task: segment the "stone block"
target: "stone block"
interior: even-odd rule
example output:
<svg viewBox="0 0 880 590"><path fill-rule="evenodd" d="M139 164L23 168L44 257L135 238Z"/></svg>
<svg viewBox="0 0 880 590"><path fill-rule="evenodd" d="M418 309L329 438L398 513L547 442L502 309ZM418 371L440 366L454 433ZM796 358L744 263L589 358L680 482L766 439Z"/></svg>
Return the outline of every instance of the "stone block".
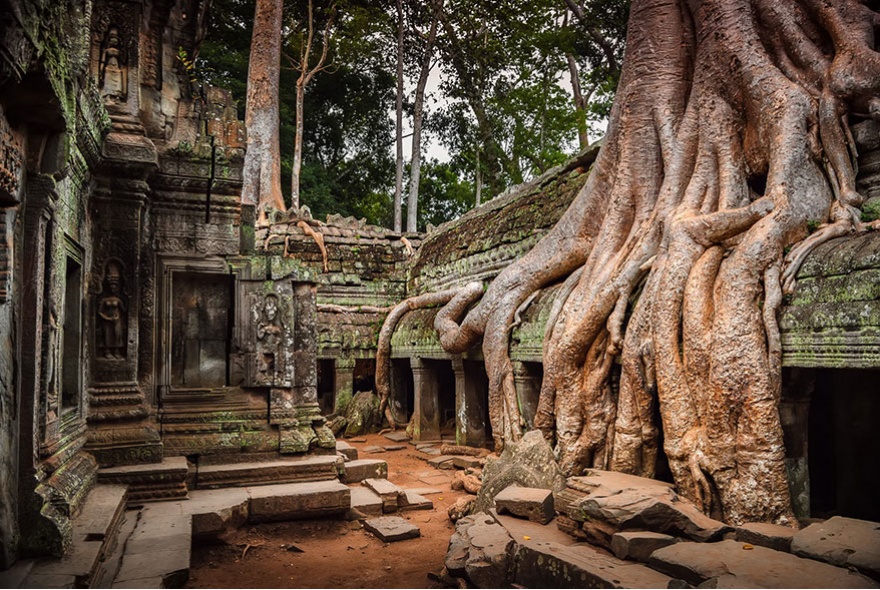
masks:
<svg viewBox="0 0 880 590"><path fill-rule="evenodd" d="M880 586L861 574L809 559L801 558L791 554L732 540L727 540L714 543L678 543L656 550L649 559L650 566L670 576L681 579L695 586L706 583L710 587L716 583L741 587L790 588L875 588Z"/></svg>
<svg viewBox="0 0 880 590"><path fill-rule="evenodd" d="M398 516L386 516L365 520L364 525L365 529L375 535L384 542L392 542L415 538L420 536L420 529L403 518Z"/></svg>
<svg viewBox="0 0 880 590"><path fill-rule="evenodd" d="M397 442L399 443L406 442L410 439L404 431L394 431L383 434L383 436L387 439L393 442Z"/></svg>
<svg viewBox="0 0 880 590"><path fill-rule="evenodd" d="M789 527L768 523L748 523L736 527L736 540L744 543L748 543L780 551L790 552L791 542L794 535L797 531Z"/></svg>
<svg viewBox="0 0 880 590"><path fill-rule="evenodd" d="M370 459L360 459L352 461L346 462L344 466L344 473L341 478L344 483L348 484L360 482L366 479L386 479L388 472L387 464L385 460Z"/></svg>
<svg viewBox="0 0 880 590"><path fill-rule="evenodd" d="M363 484L379 496L382 500L384 513L397 511L399 503L399 497L402 492L402 489L385 479L373 478L363 480Z"/></svg>
<svg viewBox="0 0 880 590"><path fill-rule="evenodd" d="M149 579L162 578L166 587L182 587L188 578L190 563L190 551L188 547L185 551L176 550L168 551L154 551L143 553L126 553L119 571L114 581L114 585L122 583Z"/></svg>
<svg viewBox="0 0 880 590"><path fill-rule="evenodd" d="M630 531L613 534L611 541L611 551L620 559L626 559L646 563L653 552L659 549L678 542L676 538L665 534L646 531Z"/></svg>
<svg viewBox="0 0 880 590"><path fill-rule="evenodd" d="M403 492L399 498L399 506L401 510L428 510L433 509L433 502L421 495L411 490L403 490Z"/></svg>
<svg viewBox="0 0 880 590"><path fill-rule="evenodd" d="M380 516L383 514L383 503L381 498L369 488L362 486L353 486L350 488L351 496L351 508L358 511L361 515Z"/></svg>
<svg viewBox="0 0 880 590"><path fill-rule="evenodd" d="M428 464L437 469L454 468L452 464L453 456L443 455L438 455L428 460Z"/></svg>
<svg viewBox="0 0 880 590"><path fill-rule="evenodd" d="M337 481L320 481L303 483L253 487L248 489L250 499L248 522L262 522L292 520L346 514L350 507L350 488Z"/></svg>
<svg viewBox="0 0 880 590"><path fill-rule="evenodd" d="M427 446L421 449L417 449L421 452L430 456L438 457L442 456L441 451L437 448L433 446Z"/></svg>
<svg viewBox="0 0 880 590"><path fill-rule="evenodd" d="M378 453L385 452L385 448L380 446L374 445L364 446L362 450L365 454L374 454Z"/></svg>
<svg viewBox="0 0 880 590"><path fill-rule="evenodd" d="M358 453L357 449L345 441L337 440L336 443L336 449L338 453L345 457L345 461L353 461L358 459Z"/></svg>
<svg viewBox="0 0 880 590"><path fill-rule="evenodd" d="M455 468L460 469L478 468L482 466L482 461L479 457L460 455L456 455L451 459Z"/></svg>
<svg viewBox="0 0 880 590"><path fill-rule="evenodd" d="M495 498L496 510L500 513L507 513L546 525L555 515L553 504L553 495L551 490L513 486L509 486L497 494Z"/></svg>
<svg viewBox="0 0 880 590"><path fill-rule="evenodd" d="M815 523L795 533L792 538L791 549L794 554L819 560L841 567L853 567L876 580L880 580L880 524L869 521L835 516L822 523Z"/></svg>
<svg viewBox="0 0 880 590"><path fill-rule="evenodd" d="M197 490L190 493L190 500L182 504L183 510L192 516L192 533L195 538L215 537L230 529L235 529L247 522L249 506L249 496L246 489L240 488L228 488L217 490L207 491Z"/></svg>

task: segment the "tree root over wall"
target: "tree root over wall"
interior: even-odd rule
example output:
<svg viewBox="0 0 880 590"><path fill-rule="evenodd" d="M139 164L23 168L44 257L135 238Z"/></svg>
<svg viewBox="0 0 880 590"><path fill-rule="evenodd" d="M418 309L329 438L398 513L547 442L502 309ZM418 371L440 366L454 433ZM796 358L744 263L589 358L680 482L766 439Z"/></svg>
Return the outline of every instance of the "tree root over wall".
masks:
<svg viewBox="0 0 880 590"><path fill-rule="evenodd" d="M554 443L564 471L573 475L593 466L653 477L660 429L653 418L658 403L665 451L679 492L732 523L764 521L797 527L790 503L779 414L781 345L776 313L806 255L824 240L867 228L858 221L863 198L855 189L855 147L848 125L860 117L880 118L880 55L873 47L880 15L855 0L633 0L631 9L626 59L606 139L586 185L553 230L524 257L504 270L489 286L479 303L462 318L466 306L446 305L434 322L446 351L461 353L481 339L489 380L490 418L497 448L523 434L508 349L509 330L518 309L537 289L564 280L544 335L544 375L536 423ZM610 385L614 358L620 358L619 391Z"/></svg>

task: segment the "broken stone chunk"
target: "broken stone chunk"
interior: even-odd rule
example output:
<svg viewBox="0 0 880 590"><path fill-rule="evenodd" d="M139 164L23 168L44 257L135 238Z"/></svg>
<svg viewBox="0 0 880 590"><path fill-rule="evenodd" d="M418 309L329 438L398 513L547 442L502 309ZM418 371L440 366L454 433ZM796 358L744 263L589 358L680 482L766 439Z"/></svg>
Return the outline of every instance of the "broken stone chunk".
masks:
<svg viewBox="0 0 880 590"><path fill-rule="evenodd" d="M819 560L843 567L853 567L876 580L880 580L880 523L850 518L835 516L822 523L815 523L794 534L791 544L791 549L794 554Z"/></svg>
<svg viewBox="0 0 880 590"><path fill-rule="evenodd" d="M676 538L665 534L646 531L631 531L613 534L611 541L611 548L616 557L646 563L653 552L661 548L668 546L677 542Z"/></svg>
<svg viewBox="0 0 880 590"><path fill-rule="evenodd" d="M366 520L364 523L365 529L372 533L384 542L392 542L415 538L420 536L420 529L403 518L398 516L386 516Z"/></svg>
<svg viewBox="0 0 880 590"><path fill-rule="evenodd" d="M553 507L553 496L552 491L544 489L513 486L509 486L497 494L495 498L495 506L499 513L507 513L546 525L556 515Z"/></svg>
<svg viewBox="0 0 880 590"><path fill-rule="evenodd" d="M433 508L433 502L411 490L404 490L402 494L399 497L399 507L403 510L429 510Z"/></svg>
<svg viewBox="0 0 880 590"><path fill-rule="evenodd" d="M360 459L346 462L344 466L345 471L342 477L342 482L347 484L360 482L368 478L383 479L387 477L388 470L386 461L374 459Z"/></svg>
<svg viewBox="0 0 880 590"><path fill-rule="evenodd" d="M370 478L362 482L382 499L384 513L397 511L399 499L402 489L385 479L374 479Z"/></svg>
<svg viewBox="0 0 880 590"><path fill-rule="evenodd" d="M742 542L765 547L779 551L789 552L791 547L791 542L794 535L797 531L791 528L779 525L768 523L749 523L736 527L736 540Z"/></svg>

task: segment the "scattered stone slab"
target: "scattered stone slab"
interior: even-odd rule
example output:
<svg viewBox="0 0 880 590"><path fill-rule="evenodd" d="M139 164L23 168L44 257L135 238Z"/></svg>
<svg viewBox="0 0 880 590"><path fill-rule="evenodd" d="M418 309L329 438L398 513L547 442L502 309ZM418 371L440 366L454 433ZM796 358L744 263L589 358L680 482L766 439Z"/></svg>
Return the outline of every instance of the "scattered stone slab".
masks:
<svg viewBox="0 0 880 590"><path fill-rule="evenodd" d="M367 439L362 437L356 437L352 438L348 438L349 441L355 443L363 443L367 442Z"/></svg>
<svg viewBox="0 0 880 590"><path fill-rule="evenodd" d="M347 462L348 461L358 460L358 453L357 449L347 442L342 440L337 440L336 444L336 448L337 452L344 456Z"/></svg>
<svg viewBox="0 0 880 590"><path fill-rule="evenodd" d="M629 530L645 530L683 537L702 542L719 540L734 529L725 524L707 517L693 504L676 493L671 484L627 474L608 471L590 470L585 476L568 478L565 489L555 495L556 511L568 517L585 537L592 543L608 548L614 533Z"/></svg>
<svg viewBox="0 0 880 590"><path fill-rule="evenodd" d="M876 580L880 580L880 523L850 518L835 516L822 523L814 523L794 534L791 544L791 549L794 554L819 560L841 567L853 567Z"/></svg>
<svg viewBox="0 0 880 590"><path fill-rule="evenodd" d="M384 542L393 542L420 537L420 529L415 525L398 516L385 516L366 520L364 524L365 529L372 533Z"/></svg>
<svg viewBox="0 0 880 590"><path fill-rule="evenodd" d="M745 543L749 543L779 551L790 552L792 539L797 531L789 527L768 523L748 523L736 527L736 540Z"/></svg>
<svg viewBox="0 0 880 590"><path fill-rule="evenodd" d="M252 486L314 481L320 479L329 480L336 479L338 474L337 455L312 455L306 456L287 457L272 461L258 462L227 463L199 466L197 477L197 488L203 489Z"/></svg>
<svg viewBox="0 0 880 590"><path fill-rule="evenodd" d="M362 483L379 496L382 500L384 512L393 512L398 509L399 497L403 490L386 479L376 478L367 478Z"/></svg>
<svg viewBox="0 0 880 590"><path fill-rule="evenodd" d="M669 576L641 564L621 560L615 557L603 554L598 549L586 544L578 544L567 546L552 542L531 544L522 544L517 546L514 570L514 582L522 586L536 588L666 588L671 580Z"/></svg>
<svg viewBox="0 0 880 590"><path fill-rule="evenodd" d="M453 466L459 469L478 468L482 466L482 461L479 457L462 455L456 455L452 457Z"/></svg>
<svg viewBox="0 0 880 590"><path fill-rule="evenodd" d="M482 477L482 484L475 507L477 511L488 511L493 507L495 495L504 489L514 484L524 487L550 489L555 492L564 489L566 480L555 459L553 450L538 429L525 434L519 442L512 444L505 444L503 452L498 458L487 458Z"/></svg>
<svg viewBox="0 0 880 590"><path fill-rule="evenodd" d="M446 485L450 483L450 477L446 475L440 474L425 476L420 477L419 481L429 486Z"/></svg>
<svg viewBox="0 0 880 590"><path fill-rule="evenodd" d="M399 506L401 510L428 510L433 509L433 502L421 495L411 490L403 490L403 492L399 497Z"/></svg>
<svg viewBox="0 0 880 590"><path fill-rule="evenodd" d="M350 488L351 494L351 508L366 516L381 516L383 513L383 503L381 497L370 489L364 486L353 486Z"/></svg>
<svg viewBox="0 0 880 590"><path fill-rule="evenodd" d="M445 561L446 566L451 575L468 578L474 586L481 588L501 588L510 586L507 580L510 560L509 550L514 542L506 530L488 513L479 513L474 515L463 517L456 522L456 531L451 538Z"/></svg>
<svg viewBox="0 0 880 590"><path fill-rule="evenodd" d="M577 540L558 529L554 520L547 524L541 524L504 514L499 514L495 511L489 511L496 522L505 528L512 539L521 544L529 544L553 542L565 546L577 544Z"/></svg>
<svg viewBox="0 0 880 590"><path fill-rule="evenodd" d="M421 487L417 488L411 488L406 491L408 491L424 496L433 495L442 493L444 491L436 488L426 487Z"/></svg>
<svg viewBox="0 0 880 590"><path fill-rule="evenodd" d="M429 446L421 449L416 449L421 452L431 456L435 456L436 457L441 456L441 451L437 448L433 446Z"/></svg>
<svg viewBox="0 0 880 590"><path fill-rule="evenodd" d="M320 481L282 485L260 486L247 488L250 496L249 515L249 522L262 522L290 520L338 515L345 515L351 506L350 489L338 481Z"/></svg>
<svg viewBox="0 0 880 590"><path fill-rule="evenodd" d="M385 452L385 448L380 446L374 445L366 446L362 449L364 453L371 454Z"/></svg>
<svg viewBox="0 0 880 590"><path fill-rule="evenodd" d="M424 451L427 449L434 448L436 444L437 443L419 443L415 445L416 450L420 451Z"/></svg>
<svg viewBox="0 0 880 590"><path fill-rule="evenodd" d="M182 509L192 517L192 535L197 538L207 538L216 537L229 529L236 529L248 520L249 496L245 488L228 488L209 491L201 490L196 490L190 493L190 500L181 503Z"/></svg>
<svg viewBox="0 0 880 590"><path fill-rule="evenodd" d="M407 447L404 445L388 445L384 447L386 451L390 452L399 451L404 449Z"/></svg>
<svg viewBox="0 0 880 590"><path fill-rule="evenodd" d="M428 464L435 468L439 469L443 469L444 464L449 463L451 468L453 459L451 456L443 455L439 455L429 460L428 459Z"/></svg>
<svg viewBox="0 0 880 590"><path fill-rule="evenodd" d="M548 523L555 515L553 504L553 495L551 490L514 486L510 486L497 494L495 498L496 510L500 513L507 513L543 524Z"/></svg>
<svg viewBox="0 0 880 590"><path fill-rule="evenodd" d="M395 431L389 432L383 435L385 438L394 442L408 442L409 438L404 431Z"/></svg>
<svg viewBox="0 0 880 590"><path fill-rule="evenodd" d="M346 462L344 466L344 473L341 477L342 482L348 484L360 482L368 478L381 479L387 478L388 471L387 462L383 460L373 459L359 459L352 461Z"/></svg>
<svg viewBox="0 0 880 590"><path fill-rule="evenodd" d="M801 558L791 554L732 540L726 540L715 543L679 543L656 550L649 559L649 564L657 570L696 586L706 583L708 587L715 587L718 582L728 587L801 588L875 588L880 586L861 574L814 560Z"/></svg>
<svg viewBox="0 0 880 590"><path fill-rule="evenodd" d="M676 538L669 535L647 531L629 531L613 534L611 541L611 550L617 558L647 563L651 554L658 549L668 546L677 542Z"/></svg>

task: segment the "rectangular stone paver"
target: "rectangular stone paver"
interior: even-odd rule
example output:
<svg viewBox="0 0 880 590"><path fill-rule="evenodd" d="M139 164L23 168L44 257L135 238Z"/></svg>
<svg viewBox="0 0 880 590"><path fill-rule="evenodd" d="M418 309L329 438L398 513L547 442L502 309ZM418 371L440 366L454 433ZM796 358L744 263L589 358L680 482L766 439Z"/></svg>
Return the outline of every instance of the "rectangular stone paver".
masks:
<svg viewBox="0 0 880 590"><path fill-rule="evenodd" d="M410 490L403 490L403 492L399 498L399 505L402 510L429 510L433 508L433 502L425 497Z"/></svg>
<svg viewBox="0 0 880 590"><path fill-rule="evenodd" d="M398 516L387 516L371 519L364 521L364 528L375 535L384 542L392 542L415 538L420 536L420 529L415 525Z"/></svg>
<svg viewBox="0 0 880 590"><path fill-rule="evenodd" d="M387 462L379 459L360 459L352 461L346 462L344 468L344 473L341 478L342 482L347 484L356 483L370 478L381 479L387 478L388 471Z"/></svg>
<svg viewBox="0 0 880 590"><path fill-rule="evenodd" d="M813 524L795 533L792 538L791 545L792 552L798 555L820 560L842 567L854 567L865 574L880 581L880 523L857 519L835 516L824 522Z"/></svg>
<svg viewBox="0 0 880 590"><path fill-rule="evenodd" d="M402 489L385 479L371 479L363 480L364 485L370 489L382 499L384 512L392 512L396 511L398 507L399 497L402 492Z"/></svg>
<svg viewBox="0 0 880 590"><path fill-rule="evenodd" d="M553 504L553 495L551 490L525 487L509 486L496 495L495 502L496 509L500 514L505 512L543 524L548 523L555 515Z"/></svg>
<svg viewBox="0 0 880 590"><path fill-rule="evenodd" d="M481 467L482 463L481 459L477 457L464 455L454 455L452 461L454 466L459 469L477 468Z"/></svg>
<svg viewBox="0 0 880 590"><path fill-rule="evenodd" d="M394 442L407 442L409 439L405 431L395 431L393 432L388 432L383 435L385 438Z"/></svg>
<svg viewBox="0 0 880 590"><path fill-rule="evenodd" d="M736 527L736 540L741 542L748 543L765 547L779 551L790 551L792 538L797 531L789 527L767 523L748 523Z"/></svg>
<svg viewBox="0 0 880 590"><path fill-rule="evenodd" d="M611 541L611 551L620 559L627 559L647 563L652 553L656 550L678 542L676 538L669 535L647 531L627 531L613 534Z"/></svg>
<svg viewBox="0 0 880 590"><path fill-rule="evenodd" d="M350 486L351 498L351 507L356 510L365 515L376 516L382 515L383 511L383 503L381 498L374 492L370 489L364 486Z"/></svg>
<svg viewBox="0 0 880 590"><path fill-rule="evenodd" d="M676 578L682 579L695 586L705 583L711 584L714 579L724 578L723 583L729 587L800 588L875 588L880 586L863 575L814 560L801 558L791 554L732 540L711 543L682 542L656 550L650 557L649 564L656 569Z"/></svg>
<svg viewBox="0 0 880 590"><path fill-rule="evenodd" d="M356 460L358 459L358 452L356 448L351 445L347 442L342 440L337 440L336 445L337 452L341 454L345 457L347 461Z"/></svg>
<svg viewBox="0 0 880 590"><path fill-rule="evenodd" d="M350 489L345 485L337 481L322 481L316 482L251 487L247 488L250 496L249 522L279 521L337 515L344 515L350 509Z"/></svg>
<svg viewBox="0 0 880 590"><path fill-rule="evenodd" d="M448 463L451 468L452 464L453 457L448 455L439 455L428 460L428 464L435 468L442 469L444 465Z"/></svg>

